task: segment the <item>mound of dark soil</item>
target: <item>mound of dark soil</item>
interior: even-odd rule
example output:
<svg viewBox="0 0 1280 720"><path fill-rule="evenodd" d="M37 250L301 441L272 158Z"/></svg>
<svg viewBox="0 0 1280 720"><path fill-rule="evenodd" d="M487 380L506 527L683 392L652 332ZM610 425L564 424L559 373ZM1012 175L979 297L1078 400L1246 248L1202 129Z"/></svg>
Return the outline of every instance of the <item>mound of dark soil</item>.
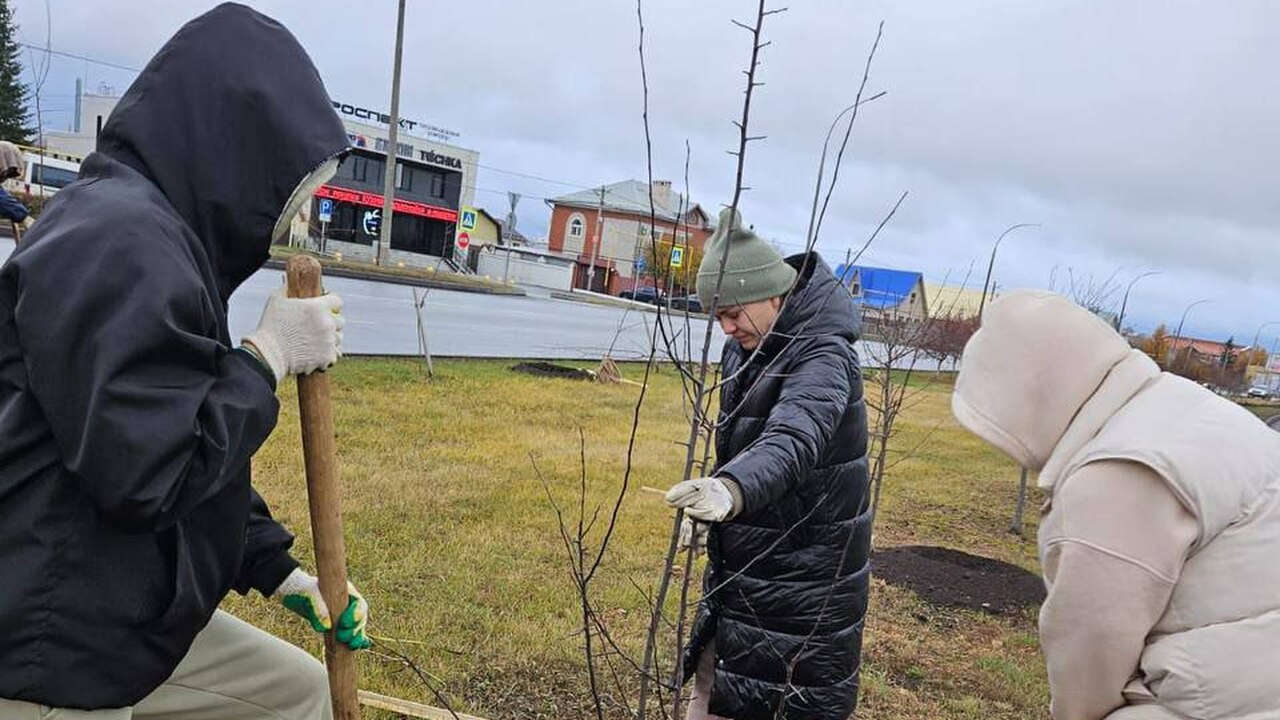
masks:
<svg viewBox="0 0 1280 720"><path fill-rule="evenodd" d="M936 605L972 609L999 615L1016 612L1029 607L1038 607L1046 597L1043 582L1039 576L1015 565L946 548L927 546L905 546L876 551L872 559L874 576L889 584L911 590L927 602Z"/></svg>
<svg viewBox="0 0 1280 720"><path fill-rule="evenodd" d="M586 370L538 361L519 363L511 368L513 371L542 377L576 380L593 380L594 376Z"/></svg>

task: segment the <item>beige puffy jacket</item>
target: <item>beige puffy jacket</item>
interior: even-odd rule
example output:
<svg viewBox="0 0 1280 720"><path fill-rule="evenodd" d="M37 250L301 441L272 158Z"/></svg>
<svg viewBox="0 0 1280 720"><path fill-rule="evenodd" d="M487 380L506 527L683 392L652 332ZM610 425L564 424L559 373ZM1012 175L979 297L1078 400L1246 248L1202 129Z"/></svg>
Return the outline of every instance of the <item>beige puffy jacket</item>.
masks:
<svg viewBox="0 0 1280 720"><path fill-rule="evenodd" d="M1039 484L1050 494L1086 469L1117 461L1139 465L1160 478L1195 519L1196 533L1162 615L1149 631L1133 679L1123 691L1128 703L1150 703L1188 718L1248 720L1280 719L1280 437L1246 411L1187 380L1160 372L1150 358L1134 350L1105 323L1062 297L1045 293L1013 293L989 305L980 330L965 349L952 407L959 421L1027 467L1040 471Z"/></svg>

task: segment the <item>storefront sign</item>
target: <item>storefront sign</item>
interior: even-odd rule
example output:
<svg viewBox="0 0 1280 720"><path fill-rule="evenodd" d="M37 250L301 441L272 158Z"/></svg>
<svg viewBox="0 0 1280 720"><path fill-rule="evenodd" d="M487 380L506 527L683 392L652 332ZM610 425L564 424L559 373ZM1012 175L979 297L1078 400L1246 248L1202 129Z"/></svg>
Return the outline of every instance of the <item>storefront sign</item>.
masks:
<svg viewBox="0 0 1280 720"><path fill-rule="evenodd" d="M334 108L340 113L360 119L373 121L386 125L390 125L390 118L388 114L335 101L331 101ZM399 127L404 130L411 131L419 124L415 121L403 118L399 118Z"/></svg>
<svg viewBox="0 0 1280 720"><path fill-rule="evenodd" d="M386 113L335 101L331 101L333 106L339 113L363 120L378 122L384 125L390 125L390 116ZM427 123L423 123L405 118L399 118L398 123L401 130L414 131L417 127L428 136L447 142L461 135L457 132Z"/></svg>
<svg viewBox="0 0 1280 720"><path fill-rule="evenodd" d="M382 208L384 200L383 196L379 194L334 187L330 186L321 186L314 195L319 198L325 198L367 207ZM447 222L456 222L459 213L455 210L433 206L411 201L403 200L396 198L394 202L394 212L419 216Z"/></svg>
<svg viewBox="0 0 1280 720"><path fill-rule="evenodd" d="M461 170L463 166L461 159L454 157L440 154L430 150L419 150L419 159L426 162L456 169Z"/></svg>
<svg viewBox="0 0 1280 720"><path fill-rule="evenodd" d="M412 144L397 142L397 156L413 159L415 155L421 161L462 171L463 166L462 159L438 153L433 150L426 150L416 149ZM386 153L388 145L388 140L384 138L375 138L375 151Z"/></svg>
<svg viewBox="0 0 1280 720"><path fill-rule="evenodd" d="M366 210L363 215L362 224L363 232L367 235L377 237L380 233L380 216L381 210Z"/></svg>

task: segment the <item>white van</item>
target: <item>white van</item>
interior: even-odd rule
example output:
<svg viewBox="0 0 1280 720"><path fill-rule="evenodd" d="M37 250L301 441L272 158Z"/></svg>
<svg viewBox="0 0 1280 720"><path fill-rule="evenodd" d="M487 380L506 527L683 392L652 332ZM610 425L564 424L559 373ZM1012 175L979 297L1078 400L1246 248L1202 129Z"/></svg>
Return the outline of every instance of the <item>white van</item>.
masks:
<svg viewBox="0 0 1280 720"><path fill-rule="evenodd" d="M77 179L82 158L64 153L40 150L22 146L25 165L23 175L6 184L30 195L49 196Z"/></svg>

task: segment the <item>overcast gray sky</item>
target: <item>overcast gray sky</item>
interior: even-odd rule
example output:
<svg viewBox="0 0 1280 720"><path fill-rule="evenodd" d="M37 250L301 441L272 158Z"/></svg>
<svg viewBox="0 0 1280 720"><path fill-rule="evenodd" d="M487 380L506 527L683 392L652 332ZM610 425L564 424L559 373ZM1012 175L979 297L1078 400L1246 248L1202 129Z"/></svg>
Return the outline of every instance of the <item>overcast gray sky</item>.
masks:
<svg viewBox="0 0 1280 720"><path fill-rule="evenodd" d="M1060 286L1068 275L1123 284L1143 270L1162 271L1134 287L1129 316L1140 329L1177 320L1188 302L1206 297L1214 302L1194 310L1183 333L1248 343L1261 323L1280 319L1277 162L1280 158L1280 50L1272 40L1280 21L1280 4L1259 0L1030 2L792 0L789 12L770 18L752 130L769 138L750 149L743 213L749 222L793 252L801 248L821 140L835 114L852 101L879 20L886 26L868 89L889 94L863 108L819 247L833 265L863 241L903 190L911 195L863 261L962 281L973 262L972 285L980 286L991 243L1005 226L1024 221L1043 225L1011 235L1000 250L995 277L1001 287L1047 287L1056 267ZM448 1L408 0L401 113L461 132L458 143L481 152L478 203L504 212L505 190L523 192L519 227L528 235L545 236L548 211L540 200L603 182L646 177L635 3L630 0ZM689 181L694 198L713 210L730 199L734 160L724 152L733 145L749 37L728 21L752 18L753 0L644 0L655 176L683 185L684 141L693 147ZM250 3L290 27L312 54L333 97L366 107L387 108L396 17L394 0L354 2L264 0ZM50 0L52 48L137 68L185 21L214 4L192 0L91 2ZM41 98L51 128L69 124L74 77L124 90L132 75L91 63L55 58ZM46 4L40 0L11 0L26 42L45 44ZM1278 324L1262 333L1266 345L1280 333Z"/></svg>

